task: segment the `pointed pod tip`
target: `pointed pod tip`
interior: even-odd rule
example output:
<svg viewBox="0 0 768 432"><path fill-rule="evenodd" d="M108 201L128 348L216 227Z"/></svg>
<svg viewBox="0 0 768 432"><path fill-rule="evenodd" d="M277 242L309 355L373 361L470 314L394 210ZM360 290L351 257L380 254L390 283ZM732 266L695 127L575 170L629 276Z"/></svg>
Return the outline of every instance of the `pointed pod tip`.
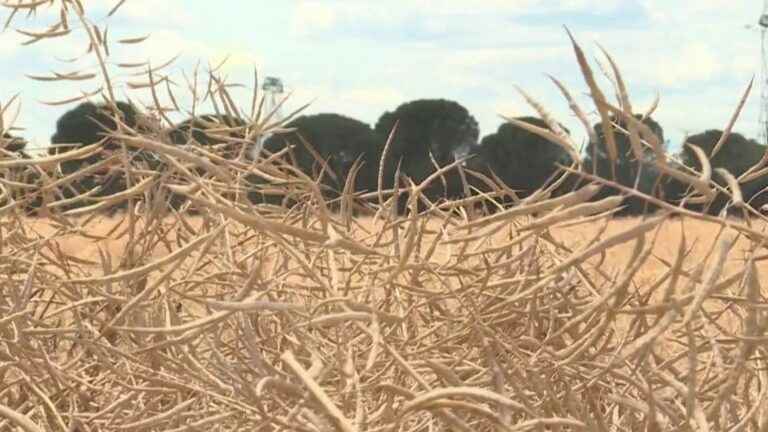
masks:
<svg viewBox="0 0 768 432"><path fill-rule="evenodd" d="M575 46L576 44L576 42L574 37L567 25L563 25L563 27L567 34L570 39Z"/></svg>

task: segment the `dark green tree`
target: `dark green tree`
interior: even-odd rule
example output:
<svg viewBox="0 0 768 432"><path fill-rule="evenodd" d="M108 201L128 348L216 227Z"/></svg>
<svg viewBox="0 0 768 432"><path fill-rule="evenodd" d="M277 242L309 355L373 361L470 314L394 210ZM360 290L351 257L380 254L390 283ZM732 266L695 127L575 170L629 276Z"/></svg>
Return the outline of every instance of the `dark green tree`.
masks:
<svg viewBox="0 0 768 432"><path fill-rule="evenodd" d="M474 157L468 161L468 168L489 177L494 174L510 188L520 192L518 196L524 197L543 186L548 179L558 172L557 164L569 165L572 161L566 150L559 145L517 126L510 123L502 123L496 132L486 136L481 140L480 145L473 151ZM517 119L536 126L549 129L547 124L543 119L532 117L519 117ZM472 181L473 185L482 185L482 182ZM562 128L567 132L567 128Z"/></svg>
<svg viewBox="0 0 768 432"><path fill-rule="evenodd" d="M289 133L273 135L265 140L263 149L273 154L290 145L292 148L289 152L290 157L297 167L312 178L319 178L322 172L321 184L327 197L338 197L344 186L355 162L359 160L362 165L355 179L355 191L375 191L377 187L378 170L384 143L383 138L375 134L369 125L352 118L332 113L322 113L313 115L300 116L284 126L296 130ZM391 163L387 169L392 170Z"/></svg>
<svg viewBox="0 0 768 432"><path fill-rule="evenodd" d="M169 139L173 144L182 145L193 144L205 146L221 145L225 147L220 154L225 158L232 159L238 156L242 147L242 142L227 138L244 138L246 122L240 118L225 114L207 114L190 118L174 126L169 133ZM251 150L246 148L245 155L249 156Z"/></svg>
<svg viewBox="0 0 768 432"><path fill-rule="evenodd" d="M167 134L171 143L175 145L187 145L207 147L216 147L214 153L226 159L234 160L243 155L245 160L250 160L255 146L255 142L245 143L247 122L243 119L227 114L205 114L186 119L172 127ZM186 197L171 193L169 199L170 205L174 208L178 208L187 201ZM206 173L204 168L198 168L193 171L198 175L203 177ZM245 179L246 188L255 176L250 174ZM197 213L198 209L190 207L188 213ZM225 193L224 197L233 198L231 194Z"/></svg>
<svg viewBox="0 0 768 432"><path fill-rule="evenodd" d="M687 142L701 148L708 157L712 168L724 168L737 178L760 161L766 150L765 146L752 139L748 139L741 134L732 132L717 153L712 157L712 152L723 134L723 130L711 129L687 138ZM768 177L765 176L740 185L745 200L757 208L768 202L768 196L761 191L768 185ZM711 204L702 206L697 205L689 207L698 210L704 210L711 214L719 214L728 201L728 195L719 192ZM680 156L683 163L700 173L702 167L699 160L689 146L684 146ZM726 187L727 183L723 178L714 172L712 179L722 187Z"/></svg>
<svg viewBox="0 0 768 432"><path fill-rule="evenodd" d="M99 162L121 148L120 142L108 135L118 128L113 116L119 115L123 123L140 132L148 132L152 128L144 115L137 111L133 105L120 101L116 103L119 113L113 113L110 105L85 102L68 111L58 119L55 132L51 139L51 146L48 151L52 155L72 150L96 143L102 142L102 151L86 158L65 161L59 165L63 175L69 175L89 165ZM105 168L100 172L82 177L64 187L63 196L68 198L87 192L101 185L100 191L94 196L101 197L112 195L126 189L127 185L125 175L118 169ZM147 151L130 149L131 161L151 169L158 168L160 162L157 155ZM115 204L114 209L125 207L125 203ZM75 206L90 204L81 200Z"/></svg>
<svg viewBox="0 0 768 432"><path fill-rule="evenodd" d="M10 134L5 131L0 138L0 146L4 151L1 158L31 159L31 157L25 150L28 143L25 139ZM24 166L20 167L11 167L3 170L0 175L6 179L16 183L21 183L29 185L39 185L41 177L38 171L32 166ZM13 200L18 201L24 200L30 198L30 195L38 192L36 189L20 188L8 185L7 187ZM38 194L33 198L29 199L22 207L25 213L32 216L42 204L42 197ZM9 202L5 199L0 205L7 205Z"/></svg>
<svg viewBox="0 0 768 432"><path fill-rule="evenodd" d="M0 138L0 147L10 152L23 152L27 145L27 141L22 138L14 136L7 132L4 132Z"/></svg>
<svg viewBox="0 0 768 432"><path fill-rule="evenodd" d="M717 154L711 156L715 146L722 136L723 130L710 129L704 132L690 136L686 141L701 148L709 157L710 164L714 168L725 168L735 176L740 176L761 159L765 151L765 147L754 140L748 139L739 133L731 132ZM684 164L700 171L701 166L691 147L685 146L680 156Z"/></svg>
<svg viewBox="0 0 768 432"><path fill-rule="evenodd" d="M379 119L374 129L380 136L388 137L396 122L399 126L393 138L388 156L396 163L401 163L401 173L409 177L416 183L423 181L436 170L435 163L441 167L454 162L456 152L468 150L476 146L479 135L478 123L466 108L456 102L444 99L421 99L404 103L391 112L385 112ZM444 197L452 198L462 195L461 179L454 169L444 177L445 183L438 181L432 183L425 193L431 201Z"/></svg>
<svg viewBox="0 0 768 432"><path fill-rule="evenodd" d="M598 142L589 142L586 149L584 165L587 172L593 173L605 179L614 180L620 185L632 188L649 195L658 195L658 191L662 190L660 175L652 163L653 150L643 145L643 160L638 160L633 151L629 135L622 131L628 131L628 126L625 119L618 119L611 117L612 123L620 129L614 128L613 134L615 139L618 157L612 170L612 163L608 155L607 142L601 123L595 124L594 129ZM646 201L637 197L628 197L623 203L625 208L620 214L639 214L657 209ZM661 143L665 143L663 129L654 119L635 113L635 118L642 121L654 133ZM605 186L594 199L596 200L620 193L617 189Z"/></svg>

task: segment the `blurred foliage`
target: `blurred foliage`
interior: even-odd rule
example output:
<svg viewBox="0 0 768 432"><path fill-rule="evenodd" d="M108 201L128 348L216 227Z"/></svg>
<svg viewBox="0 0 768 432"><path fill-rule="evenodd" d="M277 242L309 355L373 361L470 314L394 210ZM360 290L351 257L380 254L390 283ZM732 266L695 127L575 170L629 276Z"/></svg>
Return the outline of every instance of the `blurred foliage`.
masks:
<svg viewBox="0 0 768 432"><path fill-rule="evenodd" d="M51 146L48 150L49 155L56 155L97 143L102 143L102 151L85 158L67 160L60 164L60 169L63 175L70 175L117 154L122 148L121 142L110 135L119 128L113 116L118 115L126 126L140 133L152 134L150 123L144 121L143 116L134 106L125 102L119 101L115 104L119 112L115 114L109 104L95 104L91 102L84 102L66 112L58 119L55 132L51 138ZM128 184L125 174L121 169L119 162L115 161L95 173L83 176L62 189L63 198L72 198L99 189L91 197L106 197L127 190ZM127 150L132 162L140 163L149 169L160 169L161 163L157 156L149 152L128 147ZM71 208L86 205L89 201L81 200L74 204L63 208ZM126 207L124 203L113 206L113 210Z"/></svg>
<svg viewBox="0 0 768 432"><path fill-rule="evenodd" d="M759 163L765 154L766 147L753 139L749 139L738 133L731 132L718 151L713 156L713 150L722 137L724 131L716 129L710 129L687 138L687 142L702 149L709 158L712 169L723 168L737 178ZM768 202L768 198L762 190L768 186L768 178L764 176L741 185L744 201L749 202L757 209ZM730 197L720 191L712 202L704 205L688 205L689 208L713 214L719 214L727 205ZM680 156L681 161L687 166L698 172L703 168L690 146L685 146ZM717 174L713 174L712 180L724 189L728 186L726 180ZM683 190L677 190L677 197L682 196ZM679 185L677 189L683 189Z"/></svg>
<svg viewBox="0 0 768 432"><path fill-rule="evenodd" d="M658 192L661 179L658 171L652 163L653 151L648 146L643 146L643 160L637 159L631 145L629 135L624 131L628 130L627 122L623 119L610 118L614 126L613 133L619 157L613 165L608 155L606 137L601 122L596 123L593 129L597 138L597 142L589 141L585 150L584 170L606 179L611 179L620 185L635 189L647 195L654 195ZM618 214L641 214L655 208L646 201L637 197L627 197L624 201L625 208ZM664 143L664 135L663 128L654 119L635 113L635 118L642 121L657 137L660 142ZM618 195L621 191L612 187L606 187L592 199L599 200L611 195Z"/></svg>
<svg viewBox="0 0 768 432"><path fill-rule="evenodd" d="M478 123L465 107L456 102L444 99L420 99L401 104L393 111L381 115L374 128L376 132L388 138L397 122L398 127L394 134L387 157L400 164L401 173L410 178L416 183L420 183L436 171L437 167L443 167L454 162L456 153L466 151L477 145L479 134ZM444 175L441 181L433 183L425 192L425 196L432 201L444 198L454 198L460 196L462 190L460 177L454 170Z"/></svg>
<svg viewBox="0 0 768 432"><path fill-rule="evenodd" d="M542 186L559 171L557 164L568 165L573 161L563 147L542 137L510 123L502 123L496 132L485 136L478 147L473 149L473 158L467 163L469 168L491 178L494 174L504 182L506 186L518 192L519 197L525 197ZM517 119L549 130L547 123L543 119L532 117L519 117Z"/></svg>

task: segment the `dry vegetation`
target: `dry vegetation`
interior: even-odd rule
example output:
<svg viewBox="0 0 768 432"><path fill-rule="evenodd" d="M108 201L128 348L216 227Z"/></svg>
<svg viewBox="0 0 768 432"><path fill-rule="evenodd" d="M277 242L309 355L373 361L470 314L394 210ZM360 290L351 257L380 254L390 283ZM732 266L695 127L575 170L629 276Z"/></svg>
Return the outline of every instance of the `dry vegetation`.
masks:
<svg viewBox="0 0 768 432"><path fill-rule="evenodd" d="M765 331L768 319L759 273L767 258L762 221L703 216L666 205L661 213L644 219L613 220L610 213L621 204L617 197L590 202L604 179L557 198L547 196L557 183L527 200L491 214L476 213L471 201L437 204L420 213L415 210L423 184L410 186L411 213L398 217L392 210L397 191L381 191L328 205L313 182L275 157L248 164L201 154L198 149L173 149L121 126L125 148L150 148L161 153L170 173L161 176L126 167L136 183L127 211L112 219L99 214L99 206L68 214L52 210L49 218L19 218L15 202L0 210L0 430L48 431L209 430L393 431L652 430L768 430ZM691 199L705 200L712 195L711 172L693 173L673 168L654 136L630 119L632 143L657 149L655 166L692 186ZM294 197L300 204L290 210L243 204L236 186L243 174L257 172L274 180L265 188ZM632 110L618 70L613 70L621 108L610 105L598 90L579 47L573 45L599 112L627 116ZM134 198L162 196L170 190L189 196L202 211L198 217L137 204ZM276 126L258 113L252 125L256 135ZM567 137L522 124L552 138L574 151ZM31 160L45 175L56 176L47 163ZM732 178L731 191L738 209L738 180ZM576 164L565 171L589 178ZM226 88L214 92L226 107ZM204 167L210 173L201 177L191 167ZM2 159L0 170L19 162ZM529 99L554 126L550 115Z"/></svg>
<svg viewBox="0 0 768 432"><path fill-rule="evenodd" d="M58 422L104 429L175 429L212 420L226 430L266 423L299 429L346 427L362 431L399 424L406 431L431 424L475 430L536 420L585 428L593 416L633 428L651 419L651 402L661 425L686 418L683 395L691 378L690 342L698 345L696 385L735 386L721 408L726 412L757 405L762 384L759 372L742 368L759 360L739 359L756 280L748 278L749 243L741 240L728 255L709 257L718 226L710 223L652 220L645 237L638 235L639 220L604 221L551 230L551 236L538 235L519 242L532 218L522 216L498 224L502 231L469 244L460 238L488 230L486 223L471 232L455 219L417 218L400 222L364 220L347 232L379 252L369 254L296 237L263 232L228 218L224 225L202 217L189 220L191 232L170 218L157 224L152 230L167 229L168 250L156 241L163 235L156 231L134 244L139 260L129 269L118 264L133 243L118 231L110 240L89 239L44 220L25 221L25 234L5 227L4 236L15 258L5 255L5 267L22 273L9 275L4 320L4 402L57 430ZM124 220L105 217L86 225L87 235L104 236ZM622 236L630 240L606 249L606 256L584 254L599 236L601 242ZM682 319L700 293L707 294L700 315L685 328ZM308 217L289 226L309 228L318 221ZM722 261L722 271L698 265Z"/></svg>

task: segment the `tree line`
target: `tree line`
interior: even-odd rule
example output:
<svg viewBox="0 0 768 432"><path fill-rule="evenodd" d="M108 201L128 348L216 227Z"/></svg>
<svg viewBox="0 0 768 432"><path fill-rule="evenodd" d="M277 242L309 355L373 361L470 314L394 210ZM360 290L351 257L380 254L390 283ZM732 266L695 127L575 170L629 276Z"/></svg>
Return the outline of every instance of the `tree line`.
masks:
<svg viewBox="0 0 768 432"><path fill-rule="evenodd" d="M264 156L280 154L302 172L317 181L326 199L338 199L344 190L365 193L419 184L442 168L457 162L457 157L467 157L465 162L443 173L425 189L424 196L430 203L485 194L488 209L526 198L565 174L562 169L573 162L568 152L558 144L506 121L494 132L480 138L478 123L469 111L459 103L444 99L420 99L404 103L382 115L373 126L345 115L328 113L298 116L282 126L290 132L272 134L263 143ZM125 175L121 173L115 152L123 147L121 141L109 134L119 128L116 119L143 136L171 145L214 146L226 148L216 153L220 158L247 160L252 157L243 143L255 140L244 133L246 121L231 115L212 114L191 118L169 128L160 128L157 120L125 102L116 102L117 113L109 105L86 102L67 112L58 120L48 153L52 156L101 142L101 151L84 158L60 162L59 175L76 178L56 189L52 198L64 210L85 206L96 199L113 196L129 188ZM596 123L583 155L584 171L611 181L593 200L623 193L622 188L631 188L673 204L717 215L728 206L728 196L722 192L710 203L685 202L687 186L658 172L650 161L654 154L650 148L632 149L625 122L610 119L614 126L615 162L611 159L602 123ZM765 147L754 140L732 132L715 154L714 149L724 132L712 129L691 136L686 139L709 155L712 169L725 168L738 179L765 156ZM43 203L45 195L40 190L46 179L39 169L18 165L4 171L3 177L12 199L22 202L27 213L35 213ZM246 194L252 203L292 204L283 197L266 195L257 186L269 181L252 172L245 179L245 184L254 187ZM30 159L23 138L4 132L0 136L0 147L6 158ZM757 209L766 204L765 191L768 181L758 178L741 185L745 201ZM131 164L162 173L168 171L162 158L150 151L131 149ZM654 211L653 205L642 198L628 196L619 214L632 215ZM698 172L702 168L693 150L686 145L678 157L680 164ZM586 181L572 174L559 182L554 195L570 192ZM636 115L639 119L664 143L664 129L651 117ZM169 193L161 198L177 209L187 201L184 197ZM521 121L549 130L548 122L534 117L517 117ZM712 176L721 187L726 188L726 179ZM399 209L405 211L407 192ZM110 206L112 210L122 208L120 203Z"/></svg>

